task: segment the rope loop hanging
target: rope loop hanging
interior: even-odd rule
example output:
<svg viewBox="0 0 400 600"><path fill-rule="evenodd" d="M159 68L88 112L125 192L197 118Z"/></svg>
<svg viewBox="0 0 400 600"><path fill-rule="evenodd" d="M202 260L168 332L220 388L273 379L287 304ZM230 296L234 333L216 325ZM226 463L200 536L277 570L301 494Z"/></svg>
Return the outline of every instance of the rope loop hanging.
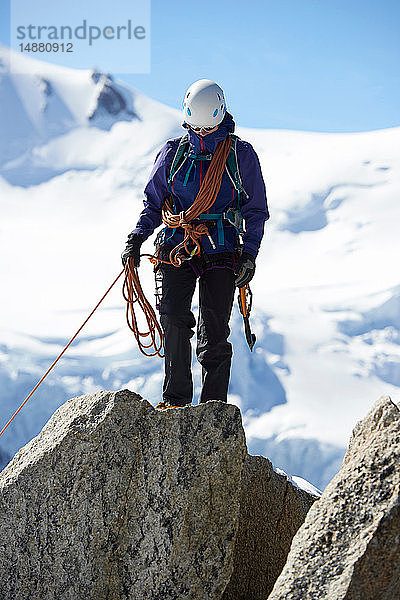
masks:
<svg viewBox="0 0 400 600"><path fill-rule="evenodd" d="M146 356L153 356L157 355L163 358L163 337L162 330L154 310L150 303L146 298L141 285L137 269L134 264L133 258L129 258L125 266L125 277L122 290L123 296L126 302L126 318L129 329L133 332L139 348L142 353ZM140 331L135 312L135 305L136 303L144 315L147 326L147 331L143 332ZM144 256L150 256L150 258L156 258L151 255L141 255Z"/></svg>

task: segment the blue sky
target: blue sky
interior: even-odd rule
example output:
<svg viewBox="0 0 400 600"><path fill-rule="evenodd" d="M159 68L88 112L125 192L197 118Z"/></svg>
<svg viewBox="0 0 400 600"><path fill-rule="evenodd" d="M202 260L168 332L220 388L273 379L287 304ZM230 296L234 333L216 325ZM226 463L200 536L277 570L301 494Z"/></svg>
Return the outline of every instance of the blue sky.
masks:
<svg viewBox="0 0 400 600"><path fill-rule="evenodd" d="M277 0L218 1L204 0L200 2L153 0L151 6L151 73L138 75L124 75L120 77L146 94L171 106L180 107L185 89L195 80L202 77L214 79L224 88L229 108L240 126L325 131L363 131L400 125L400 2L396 0ZM6 0L1 0L0 42L9 44L9 20ZM109 4L99 2L99 16Z"/></svg>

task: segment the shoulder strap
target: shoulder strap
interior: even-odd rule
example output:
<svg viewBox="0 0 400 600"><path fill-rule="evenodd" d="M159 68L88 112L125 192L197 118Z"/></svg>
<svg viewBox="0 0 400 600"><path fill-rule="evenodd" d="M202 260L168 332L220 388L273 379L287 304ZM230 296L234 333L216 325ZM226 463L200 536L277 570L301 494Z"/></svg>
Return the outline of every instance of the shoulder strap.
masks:
<svg viewBox="0 0 400 600"><path fill-rule="evenodd" d="M238 136L231 134L231 149L227 159L226 165L226 169L234 187L238 193L238 194L243 193L247 198L248 195L243 187L242 181L241 179L238 160L237 155L237 144Z"/></svg>
<svg viewBox="0 0 400 600"><path fill-rule="evenodd" d="M186 158L184 155L185 152L189 143L189 134L187 133L181 137L180 141L177 148L175 155L172 162L168 179L168 184L169 186L174 177L183 164Z"/></svg>

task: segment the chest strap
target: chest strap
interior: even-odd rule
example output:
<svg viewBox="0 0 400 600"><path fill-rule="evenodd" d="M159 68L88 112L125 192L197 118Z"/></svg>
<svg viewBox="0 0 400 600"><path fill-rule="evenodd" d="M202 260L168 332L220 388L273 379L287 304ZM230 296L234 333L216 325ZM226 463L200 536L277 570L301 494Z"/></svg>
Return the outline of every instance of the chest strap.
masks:
<svg viewBox="0 0 400 600"><path fill-rule="evenodd" d="M240 210L235 209L232 207L226 211L222 213L203 213L198 216L197 219L206 221L209 220L215 221L217 227L218 245L224 245L224 225L223 220L227 221L235 228L238 233L242 234L244 233L243 226L243 219Z"/></svg>

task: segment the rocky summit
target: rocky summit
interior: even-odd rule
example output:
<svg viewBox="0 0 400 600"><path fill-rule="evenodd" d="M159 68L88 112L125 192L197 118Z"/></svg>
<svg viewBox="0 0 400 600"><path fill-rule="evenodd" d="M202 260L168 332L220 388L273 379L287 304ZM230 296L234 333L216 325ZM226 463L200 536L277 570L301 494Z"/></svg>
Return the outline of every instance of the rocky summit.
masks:
<svg viewBox="0 0 400 600"><path fill-rule="evenodd" d="M283 477L275 473L270 462L261 457L248 457L239 408L217 401L182 409L157 410L139 396L127 390L116 392L103 392L71 399L57 410L38 436L21 449L0 475L0 599L6 600L210 600L225 599L264 600L284 564L293 535L303 521L314 498L296 488ZM252 552L256 558L255 568L250 565Z"/></svg>
<svg viewBox="0 0 400 600"><path fill-rule="evenodd" d="M215 401L182 409L156 410L145 399L127 390L74 397L57 410L38 436L21 449L0 475L0 600L268 600L400 600L400 409L387 397L382 397L355 428L342 467L319 499L294 486L288 478L275 472L269 460L261 456L248 456L240 412L236 406Z"/></svg>

